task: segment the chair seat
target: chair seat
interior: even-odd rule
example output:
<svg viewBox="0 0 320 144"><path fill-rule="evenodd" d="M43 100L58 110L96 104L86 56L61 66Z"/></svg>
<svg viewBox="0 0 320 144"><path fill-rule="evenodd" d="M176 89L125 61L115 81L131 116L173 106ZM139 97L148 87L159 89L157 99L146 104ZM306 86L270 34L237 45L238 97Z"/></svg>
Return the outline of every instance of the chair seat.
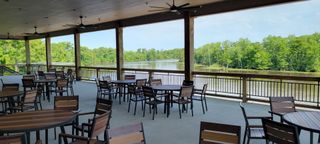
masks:
<svg viewBox="0 0 320 144"><path fill-rule="evenodd" d="M76 141L69 143L72 144L106 144L106 142L94 139L91 139L89 142L87 141L76 140Z"/></svg>
<svg viewBox="0 0 320 144"><path fill-rule="evenodd" d="M251 137L258 138L263 138L264 136L264 131L262 127L260 128L250 128Z"/></svg>
<svg viewBox="0 0 320 144"><path fill-rule="evenodd" d="M138 97L133 97L129 100L134 101L144 101L146 99L144 97L136 96Z"/></svg>
<svg viewBox="0 0 320 144"><path fill-rule="evenodd" d="M165 102L157 99L155 100L147 101L146 103L151 105L155 105L160 104Z"/></svg>
<svg viewBox="0 0 320 144"><path fill-rule="evenodd" d="M177 99L172 101L179 104L187 104L192 102L188 99L181 99L179 100Z"/></svg>

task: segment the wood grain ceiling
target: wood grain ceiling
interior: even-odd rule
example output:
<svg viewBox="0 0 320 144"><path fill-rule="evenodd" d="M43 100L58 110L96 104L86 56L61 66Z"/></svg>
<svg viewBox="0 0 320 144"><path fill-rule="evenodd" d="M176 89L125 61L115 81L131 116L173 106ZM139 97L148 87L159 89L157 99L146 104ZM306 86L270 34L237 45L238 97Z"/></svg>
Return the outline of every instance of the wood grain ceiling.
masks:
<svg viewBox="0 0 320 144"><path fill-rule="evenodd" d="M175 13L164 13L148 12L151 8L146 5L147 1L149 5L167 7L166 3L172 3L172 0L0 0L0 39L7 39L7 33L10 33L10 38L24 39L27 35L24 33L34 33L34 26L37 26L37 32L41 33L45 33L51 36L65 35L73 33L75 29L64 26L67 24L80 24L79 16L84 16L83 21L84 25L98 24L99 28L90 27L79 31L80 32L92 31L113 28L120 23L122 26L129 26L175 19L182 18L182 15L178 15ZM190 3L190 6L202 6L197 12L192 14L192 16L196 16L217 13L237 10L276 4L297 1L301 0L175 0L177 6L186 3ZM28 39L40 38L45 36L28 36ZM113 23L117 20L119 23Z"/></svg>
<svg viewBox="0 0 320 144"><path fill-rule="evenodd" d="M151 9L146 4L147 1L149 5L162 6L167 6L166 3L171 3L171 0L0 0L0 35L3 37L7 37L7 33L10 33L10 36L25 36L25 33L34 33L34 26L38 26L37 31L42 33L66 29L71 28L69 27L63 26L67 24L80 24L79 16L81 15L86 17L82 20L84 24L94 24L140 16L144 15L153 14L147 11ZM177 5L186 3L190 3L192 6L213 3L222 0L176 0Z"/></svg>

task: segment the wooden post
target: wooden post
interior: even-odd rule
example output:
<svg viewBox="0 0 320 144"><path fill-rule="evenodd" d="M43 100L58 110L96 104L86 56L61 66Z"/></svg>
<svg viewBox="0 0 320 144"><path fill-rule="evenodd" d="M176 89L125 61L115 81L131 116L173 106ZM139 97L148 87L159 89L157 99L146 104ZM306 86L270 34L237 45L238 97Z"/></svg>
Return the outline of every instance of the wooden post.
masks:
<svg viewBox="0 0 320 144"><path fill-rule="evenodd" d="M50 37L46 37L45 39L46 53L46 60L47 70L48 72L51 67L52 63L52 59L50 58L52 58L51 53L51 38Z"/></svg>
<svg viewBox="0 0 320 144"><path fill-rule="evenodd" d="M74 33L74 42L75 58L75 68L76 80L81 80L80 69L81 62L80 59L80 54L81 56L80 51L80 33L76 33L78 32Z"/></svg>
<svg viewBox="0 0 320 144"><path fill-rule="evenodd" d="M123 54L123 29L120 25L119 22L116 27L116 54L117 70L117 79L119 80L123 79L123 65L124 61Z"/></svg>
<svg viewBox="0 0 320 144"><path fill-rule="evenodd" d="M26 72L30 72L31 61L30 58L30 41L27 39L25 39L25 47L26 61Z"/></svg>
<svg viewBox="0 0 320 144"><path fill-rule="evenodd" d="M244 76L242 78L242 102L247 102L247 78L248 77Z"/></svg>
<svg viewBox="0 0 320 144"><path fill-rule="evenodd" d="M194 51L194 18L190 16L190 12L185 12L184 15L184 19L185 39L184 37L185 45L184 51L185 67L185 80L193 80L193 76L192 73L193 69Z"/></svg>

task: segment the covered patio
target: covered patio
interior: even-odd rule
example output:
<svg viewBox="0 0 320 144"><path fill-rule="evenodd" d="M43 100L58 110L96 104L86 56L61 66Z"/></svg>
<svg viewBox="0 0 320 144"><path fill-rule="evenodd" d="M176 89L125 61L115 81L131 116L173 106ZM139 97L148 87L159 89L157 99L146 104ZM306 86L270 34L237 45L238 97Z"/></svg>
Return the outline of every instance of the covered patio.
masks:
<svg viewBox="0 0 320 144"><path fill-rule="evenodd" d="M50 73L51 68L67 73L70 69L75 78L74 88L74 95L79 96L79 111L84 112L94 111L96 105L97 91L98 86L93 81L97 79L101 79L105 76L109 76L112 81L124 80L125 75L135 75L134 80L145 79L149 82L154 79L161 79L163 85L179 85L179 89L184 81L192 81L194 88L201 89L203 85L209 84L206 92L207 97L208 111L203 115L200 102L194 102L194 117L189 113L182 113L182 119L179 118L179 109L174 105L171 109L170 117L163 113L164 107L160 106L154 120L147 109L145 118L142 115L142 111L139 103L137 109L137 114L133 115L132 109L128 114L128 102L118 103L118 99L113 101L110 129L129 124L143 122L146 143L157 144L167 143L182 144L199 142L200 122L204 121L241 126L241 144L243 140L246 124L239 103L243 102L249 116L270 116L269 97L292 97L299 111L317 111L320 106L320 82L319 75L304 75L294 74L290 75L280 74L240 72L212 72L196 71L194 67L195 51L194 45L195 17L274 5L295 2L300 0L186 0L166 1L119 0L103 1L97 0L87 1L83 0L59 1L44 1L40 0L22 1L5 0L0 2L0 20L4 22L0 24L0 40L24 40L25 54L25 64L1 65L0 70L2 80L6 83L19 83L22 92L22 75L38 75L39 71ZM128 27L167 21L183 20L184 37L183 62L183 70L172 70L152 69L130 68L124 67L124 28ZM110 29L115 30L116 55L116 67L84 66L81 62L81 34ZM54 64L52 56L52 39L56 36L72 35L74 46L74 62L69 65ZM30 42L38 39L43 39L45 43L45 64L38 64L32 63L31 47ZM299 137L301 143L309 143L311 139L318 142L318 132L314 137L312 132L302 130ZM53 109L54 101L42 100L43 109ZM53 130L49 129L49 143L59 143L54 138ZM264 139L251 139L249 143L265 143ZM36 133L31 132L31 143L36 143ZM167 7L160 10L150 10L158 5ZM45 140L44 131L40 131L40 139ZM81 117L79 121L87 121L89 117ZM17 76L2 76L8 74L12 75L17 74ZM72 133L67 127L66 132ZM262 124L258 120L256 124ZM122 87L126 89L128 85Z"/></svg>

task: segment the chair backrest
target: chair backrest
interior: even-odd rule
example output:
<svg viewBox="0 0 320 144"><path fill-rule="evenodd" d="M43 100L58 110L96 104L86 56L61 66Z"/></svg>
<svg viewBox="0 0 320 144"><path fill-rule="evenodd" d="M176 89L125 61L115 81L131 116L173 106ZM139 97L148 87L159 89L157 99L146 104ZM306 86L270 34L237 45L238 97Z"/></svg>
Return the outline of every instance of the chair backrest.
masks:
<svg viewBox="0 0 320 144"><path fill-rule="evenodd" d="M150 86L157 86L162 85L162 83L161 79L152 79L150 82Z"/></svg>
<svg viewBox="0 0 320 144"><path fill-rule="evenodd" d="M64 71L56 71L55 73L57 78L64 78Z"/></svg>
<svg viewBox="0 0 320 144"><path fill-rule="evenodd" d="M142 89L142 86L146 86L147 80L148 79L137 79L136 81L136 85L138 89Z"/></svg>
<svg viewBox="0 0 320 144"><path fill-rule="evenodd" d="M282 144L299 144L299 140L298 133L296 127L288 125L274 121L267 119L262 119L263 129L264 129L265 137L267 141Z"/></svg>
<svg viewBox="0 0 320 144"><path fill-rule="evenodd" d="M139 124L133 124L116 128L109 130L109 143L112 144L145 144L146 142L144 133L143 124L141 123L137 123Z"/></svg>
<svg viewBox="0 0 320 144"><path fill-rule="evenodd" d="M23 79L28 79L35 80L36 76L34 75L25 75L24 74Z"/></svg>
<svg viewBox="0 0 320 144"><path fill-rule="evenodd" d="M135 80L136 78L136 76L134 75L125 75L124 79L127 80Z"/></svg>
<svg viewBox="0 0 320 144"><path fill-rule="evenodd" d="M292 97L271 97L269 98L270 102L270 108L271 112L282 114L293 112L295 112L296 111L294 102L294 98Z"/></svg>
<svg viewBox="0 0 320 144"><path fill-rule="evenodd" d="M19 89L19 84L17 83L13 84L3 84L2 89L2 91L18 91Z"/></svg>
<svg viewBox="0 0 320 144"><path fill-rule="evenodd" d="M46 73L45 75L45 79L52 80L52 79L56 79L56 75L53 73Z"/></svg>
<svg viewBox="0 0 320 144"><path fill-rule="evenodd" d="M104 81L108 81L110 83L112 80L110 76L102 76L102 80Z"/></svg>
<svg viewBox="0 0 320 144"><path fill-rule="evenodd" d="M180 89L180 94L179 95L180 97L184 97L188 98L192 97L193 93L193 86L182 86Z"/></svg>
<svg viewBox="0 0 320 144"><path fill-rule="evenodd" d="M131 94L136 94L136 85L128 85L127 89L128 87L128 93Z"/></svg>
<svg viewBox="0 0 320 144"><path fill-rule="evenodd" d="M152 87L144 86L142 87L143 91L143 95L148 98L155 98L156 97L156 93L154 91Z"/></svg>
<svg viewBox="0 0 320 144"><path fill-rule="evenodd" d="M194 82L189 80L184 80L182 85L185 86L193 86Z"/></svg>
<svg viewBox="0 0 320 144"><path fill-rule="evenodd" d="M56 83L56 87L60 88L65 87L67 87L68 83L68 79L57 79Z"/></svg>
<svg viewBox="0 0 320 144"><path fill-rule="evenodd" d="M225 143L240 144L241 128L240 126L224 124L208 122L205 122L201 121L200 128L199 144L206 144Z"/></svg>
<svg viewBox="0 0 320 144"><path fill-rule="evenodd" d="M77 96L55 96L54 99L54 109L57 110L66 110L75 111L79 109L79 97Z"/></svg>
<svg viewBox="0 0 320 144"><path fill-rule="evenodd" d="M246 112L244 106L242 102L239 103L241 104L239 104L243 114L245 121L246 125L249 125L249 121L248 121Z"/></svg>
<svg viewBox="0 0 320 144"><path fill-rule="evenodd" d="M0 143L3 144L26 144L26 142L25 135L21 134L17 135L5 136L0 136Z"/></svg>
<svg viewBox="0 0 320 144"><path fill-rule="evenodd" d="M22 81L23 87L26 88L28 87L29 88L35 87L34 80L32 79L24 79L23 77Z"/></svg>
<svg viewBox="0 0 320 144"><path fill-rule="evenodd" d="M67 75L70 75L68 76L72 75L73 70L71 69L67 69Z"/></svg>
<svg viewBox="0 0 320 144"><path fill-rule="evenodd" d="M26 103L33 103L37 101L37 99L36 99L38 94L38 90L35 89L35 90L26 91L23 98L23 102Z"/></svg>
<svg viewBox="0 0 320 144"><path fill-rule="evenodd" d="M100 115L107 112L111 112L112 110L112 102L113 104L112 100L103 99L101 98L97 98L96 103L95 114L96 114Z"/></svg>
<svg viewBox="0 0 320 144"><path fill-rule="evenodd" d="M45 76L44 71L37 71L38 76Z"/></svg>
<svg viewBox="0 0 320 144"><path fill-rule="evenodd" d="M111 87L109 82L107 81L99 81L99 85L100 89L110 89Z"/></svg>
<svg viewBox="0 0 320 144"><path fill-rule="evenodd" d="M203 97L204 96L207 90L207 88L208 84L204 84L203 86L202 93Z"/></svg>
<svg viewBox="0 0 320 144"><path fill-rule="evenodd" d="M110 112L105 112L107 113L104 113L98 116L94 117L91 129L91 132L89 134L89 138L94 139L102 133L104 133L106 131L110 118Z"/></svg>

